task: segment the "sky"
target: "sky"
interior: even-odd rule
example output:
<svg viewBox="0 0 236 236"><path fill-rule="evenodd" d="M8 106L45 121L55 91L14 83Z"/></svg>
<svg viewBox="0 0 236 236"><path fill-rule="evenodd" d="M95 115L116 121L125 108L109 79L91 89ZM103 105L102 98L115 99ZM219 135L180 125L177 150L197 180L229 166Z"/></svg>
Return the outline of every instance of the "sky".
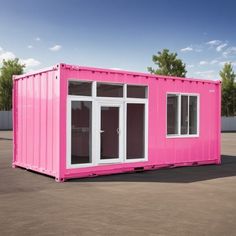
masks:
<svg viewBox="0 0 236 236"><path fill-rule="evenodd" d="M187 0L82 0L20 0L0 0L0 61L17 57L26 65L26 71L36 70L60 63L106 68L116 68L130 71L147 72L147 66L155 66L152 61L152 55L165 48L177 53L179 58L186 64L187 71L187 77L211 79L219 79L219 72L226 61L232 63L236 71L236 1L230 0L219 1L215 0Z"/></svg>

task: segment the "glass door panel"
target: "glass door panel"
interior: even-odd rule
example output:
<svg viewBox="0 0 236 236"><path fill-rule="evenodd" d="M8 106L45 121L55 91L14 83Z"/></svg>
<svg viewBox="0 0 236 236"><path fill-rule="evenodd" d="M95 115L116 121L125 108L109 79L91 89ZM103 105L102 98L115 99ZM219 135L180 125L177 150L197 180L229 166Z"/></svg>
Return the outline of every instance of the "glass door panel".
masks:
<svg viewBox="0 0 236 236"><path fill-rule="evenodd" d="M119 123L120 111L120 107L118 106L101 106L101 111L100 128L101 126L100 133L100 159L102 160L115 159L119 159L119 145L120 139L119 141L120 127Z"/></svg>
<svg viewBox="0 0 236 236"><path fill-rule="evenodd" d="M90 101L72 101L71 104L71 163L69 164L78 164L91 163L92 158L91 157L91 148L92 132L91 134L92 126L92 102Z"/></svg>

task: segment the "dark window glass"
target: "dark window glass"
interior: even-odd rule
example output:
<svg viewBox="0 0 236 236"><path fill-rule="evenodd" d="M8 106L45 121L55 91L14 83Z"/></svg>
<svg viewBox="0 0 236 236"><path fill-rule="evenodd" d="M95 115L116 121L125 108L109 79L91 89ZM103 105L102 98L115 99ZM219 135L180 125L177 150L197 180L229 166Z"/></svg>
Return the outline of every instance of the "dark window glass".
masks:
<svg viewBox="0 0 236 236"><path fill-rule="evenodd" d="M189 99L189 134L197 134L197 96L190 96Z"/></svg>
<svg viewBox="0 0 236 236"><path fill-rule="evenodd" d="M182 95L181 98L181 134L187 134L188 132L188 96Z"/></svg>
<svg viewBox="0 0 236 236"><path fill-rule="evenodd" d="M143 104L127 104L127 159L131 159L144 158L145 134L145 105Z"/></svg>
<svg viewBox="0 0 236 236"><path fill-rule="evenodd" d="M123 97L123 85L116 85L100 83L97 83L97 96L102 97Z"/></svg>
<svg viewBox="0 0 236 236"><path fill-rule="evenodd" d="M127 97L132 98L147 98L147 87L145 86L139 86L131 85L127 85Z"/></svg>
<svg viewBox="0 0 236 236"><path fill-rule="evenodd" d="M167 99L167 134L178 134L178 96L173 94L168 94Z"/></svg>
<svg viewBox="0 0 236 236"><path fill-rule="evenodd" d="M84 82L70 81L69 84L69 95L74 95L87 96L91 96L92 94L92 82Z"/></svg>
<svg viewBox="0 0 236 236"><path fill-rule="evenodd" d="M91 123L92 119L92 102L88 101L72 101L71 110L71 164L91 163L91 149L92 129Z"/></svg>
<svg viewBox="0 0 236 236"><path fill-rule="evenodd" d="M101 158L102 160L107 159L115 159L119 158L119 129L119 107L110 107L102 106L101 109L101 128L100 132L101 138L100 148Z"/></svg>

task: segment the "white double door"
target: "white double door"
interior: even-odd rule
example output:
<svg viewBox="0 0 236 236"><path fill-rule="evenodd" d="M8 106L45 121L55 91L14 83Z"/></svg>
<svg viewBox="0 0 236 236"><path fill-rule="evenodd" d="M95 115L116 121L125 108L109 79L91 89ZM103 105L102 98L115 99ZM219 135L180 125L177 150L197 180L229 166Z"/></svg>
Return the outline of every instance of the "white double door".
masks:
<svg viewBox="0 0 236 236"><path fill-rule="evenodd" d="M98 163L111 163L122 162L124 153L124 137L125 133L124 128L124 106L122 102L96 102L95 123L95 134L96 136L94 141L97 142L92 146L96 146L94 155L96 158Z"/></svg>

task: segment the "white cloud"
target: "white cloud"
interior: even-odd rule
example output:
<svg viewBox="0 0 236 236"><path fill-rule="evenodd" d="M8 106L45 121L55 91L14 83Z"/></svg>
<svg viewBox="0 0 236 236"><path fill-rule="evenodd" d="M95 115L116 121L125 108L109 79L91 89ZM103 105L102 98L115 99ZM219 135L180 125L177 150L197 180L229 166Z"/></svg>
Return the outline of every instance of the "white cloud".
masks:
<svg viewBox="0 0 236 236"><path fill-rule="evenodd" d="M203 46L204 45L199 44L188 46L179 50L182 52L192 52L190 51L197 52L202 52Z"/></svg>
<svg viewBox="0 0 236 236"><path fill-rule="evenodd" d="M218 61L218 60L215 59L215 60L210 61L210 64L213 65L219 62Z"/></svg>
<svg viewBox="0 0 236 236"><path fill-rule="evenodd" d="M39 66L41 63L37 60L33 58L25 58L27 59L20 58L19 61L20 63L25 64L26 68L26 71L30 71L28 70L31 69L31 68ZM4 49L0 48L0 64L2 63L3 59L7 60L16 58L16 56L13 52L2 50Z"/></svg>
<svg viewBox="0 0 236 236"><path fill-rule="evenodd" d="M200 61L199 64L202 65L207 65L209 63L206 61Z"/></svg>
<svg viewBox="0 0 236 236"><path fill-rule="evenodd" d="M41 64L39 61L33 58L29 58L27 59L20 59L20 63L27 65L26 66L26 68L30 68L38 66Z"/></svg>
<svg viewBox="0 0 236 236"><path fill-rule="evenodd" d="M199 77L206 79L212 79L210 80L218 79L218 76L215 75L215 71L213 70L209 70L205 71L198 71L194 73Z"/></svg>
<svg viewBox="0 0 236 236"><path fill-rule="evenodd" d="M193 51L193 48L191 47L185 47L187 48L182 48L180 51L184 52Z"/></svg>
<svg viewBox="0 0 236 236"><path fill-rule="evenodd" d="M228 61L223 61L219 62L220 67L221 66L225 66L223 65L230 62Z"/></svg>
<svg viewBox="0 0 236 236"><path fill-rule="evenodd" d="M36 41L41 41L41 38L40 37L36 37L35 40Z"/></svg>
<svg viewBox="0 0 236 236"><path fill-rule="evenodd" d="M222 43L221 42L220 40L219 40L212 40L205 43L208 45L213 46L217 46Z"/></svg>
<svg viewBox="0 0 236 236"><path fill-rule="evenodd" d="M214 70L208 70L206 71L198 71L194 73L200 75L201 75L214 73Z"/></svg>
<svg viewBox="0 0 236 236"><path fill-rule="evenodd" d="M236 61L221 61L220 63L219 61L219 66L223 66L227 63L230 63L234 66L236 66Z"/></svg>
<svg viewBox="0 0 236 236"><path fill-rule="evenodd" d="M32 49L34 47L32 45L28 45L27 47L28 49Z"/></svg>
<svg viewBox="0 0 236 236"><path fill-rule="evenodd" d="M49 50L54 51L58 51L63 47L60 45L55 45L50 48L49 49Z"/></svg>
<svg viewBox="0 0 236 236"><path fill-rule="evenodd" d="M187 64L187 68L191 68L196 67L192 64Z"/></svg>
<svg viewBox="0 0 236 236"><path fill-rule="evenodd" d="M5 60L14 59L16 57L14 53L9 51L4 51L1 47L0 54L0 64L5 58Z"/></svg>
<svg viewBox="0 0 236 236"><path fill-rule="evenodd" d="M195 51L198 52L202 52L202 49L200 48L196 48Z"/></svg>
<svg viewBox="0 0 236 236"><path fill-rule="evenodd" d="M228 45L227 43L222 43L224 44L220 44L220 45L216 47L216 51L220 52L220 51Z"/></svg>
<svg viewBox="0 0 236 236"><path fill-rule="evenodd" d="M236 54L236 47L234 46L235 47L230 47L226 50L223 52L223 56L226 57L231 56L235 54Z"/></svg>

